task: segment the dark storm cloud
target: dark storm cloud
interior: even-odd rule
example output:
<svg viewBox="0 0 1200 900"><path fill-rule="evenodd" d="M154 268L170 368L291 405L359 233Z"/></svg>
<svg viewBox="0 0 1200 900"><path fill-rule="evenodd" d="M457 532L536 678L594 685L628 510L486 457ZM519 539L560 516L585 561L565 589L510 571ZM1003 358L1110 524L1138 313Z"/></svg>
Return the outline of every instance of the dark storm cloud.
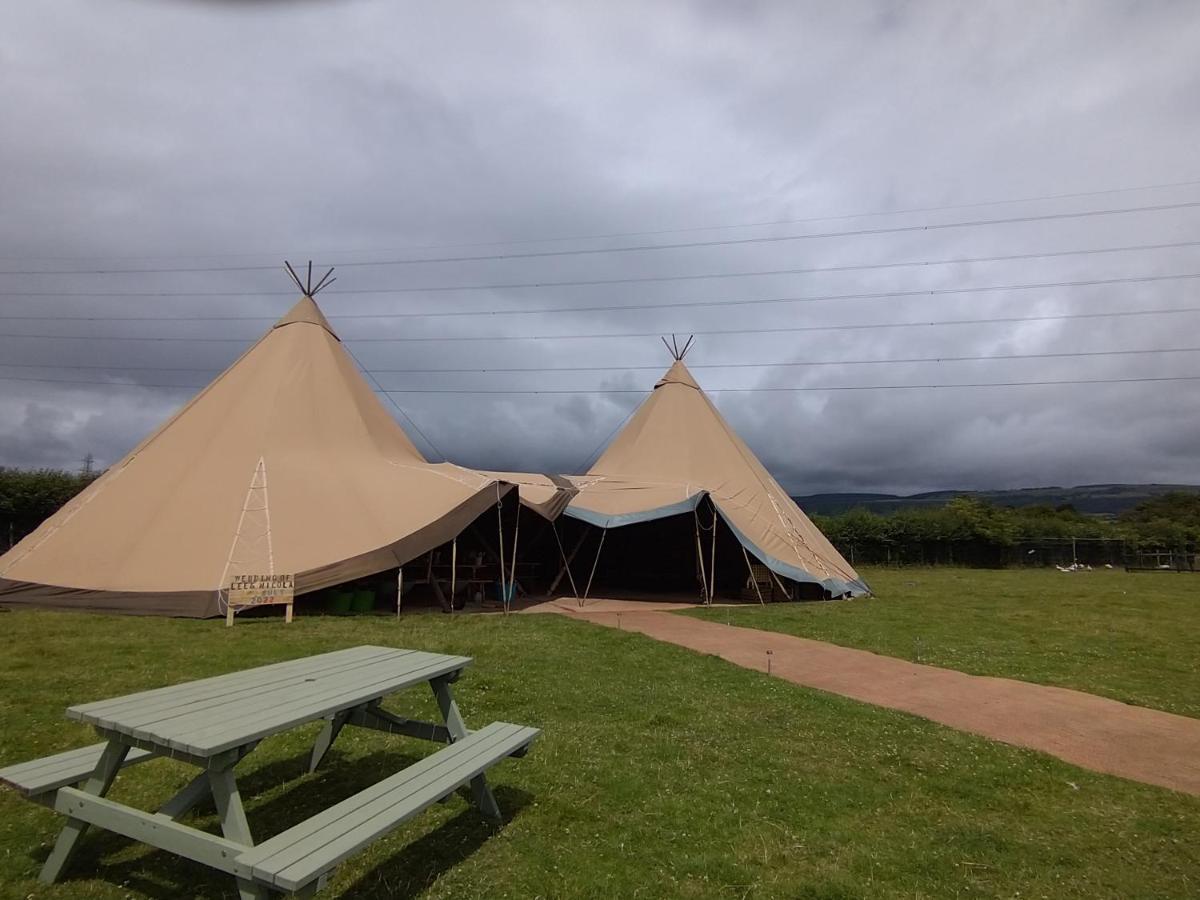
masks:
<svg viewBox="0 0 1200 900"><path fill-rule="evenodd" d="M582 392L648 388L669 361L654 334L746 328L773 333L700 336L688 360L727 416L786 485L797 490L911 489L1121 480L1199 482L1196 383L1187 381L1002 388L720 393L718 389L1146 378L1200 374L1198 353L868 365L855 361L1197 347L1198 314L847 330L837 326L1197 306L1195 280L753 305L443 318L359 319L369 313L511 310L922 291L1200 272L1198 248L784 275L561 286L499 287L1012 255L1200 239L1200 211L1190 209L929 231L641 252L355 267L352 262L714 240L945 222L1200 200L1200 185L963 209L577 241L554 238L835 216L1178 182L1200 177L1193 154L1200 138L1200 17L1190 4L712 3L399 7L388 3L76 3L49 12L33 4L10 10L0 40L0 270L275 266L283 256L344 265L321 303L355 355L388 388L582 391L536 395L396 394L393 398L442 452L466 464L545 470L578 468L639 401L638 394ZM77 466L87 452L110 464L224 366L294 301L275 270L111 275L0 275L0 376L105 382L85 385L0 380L0 464ZM384 369L601 366L603 371L421 375ZM500 340L504 337L647 332L622 340ZM387 342L363 338L492 335L490 342ZM466 285L480 289L372 294L351 291ZM762 362L836 362L827 366L708 368ZM104 335L190 338L184 341L107 341ZM90 292L86 297L15 296L20 292ZM116 321L115 316L164 316L168 321ZM88 341L8 335L89 335Z"/></svg>

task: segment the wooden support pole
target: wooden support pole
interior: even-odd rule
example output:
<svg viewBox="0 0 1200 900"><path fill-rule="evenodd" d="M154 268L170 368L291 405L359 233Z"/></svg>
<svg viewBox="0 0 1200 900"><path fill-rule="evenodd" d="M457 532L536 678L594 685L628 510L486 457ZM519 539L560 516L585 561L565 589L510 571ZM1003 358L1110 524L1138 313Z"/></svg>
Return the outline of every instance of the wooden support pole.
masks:
<svg viewBox="0 0 1200 900"><path fill-rule="evenodd" d="M506 602L507 592L505 584L505 566L502 513L502 504L500 500L499 489L497 485L497 508L498 532L500 583L501 601L507 609Z"/></svg>
<svg viewBox="0 0 1200 900"><path fill-rule="evenodd" d="M704 565L702 544L700 534L700 528L698 514L698 510L694 508L693 512L694 516L697 558L697 565L701 581L702 593L702 599L708 595L708 583Z"/></svg>
<svg viewBox="0 0 1200 900"><path fill-rule="evenodd" d="M566 574L570 582L572 590L572 595L578 598L579 594L569 566L583 545L589 533L586 527L569 556L563 554L563 546L555 529L555 535L563 562L563 566L551 583L548 589L548 594L553 595L564 574Z"/></svg>
<svg viewBox="0 0 1200 900"><path fill-rule="evenodd" d="M399 618L401 613L403 590L403 568L398 566L397 589L396 614L397 618Z"/></svg>
<svg viewBox="0 0 1200 900"><path fill-rule="evenodd" d="M581 602L587 599L596 570L607 532L607 527L601 531L601 537L588 581Z"/></svg>
<svg viewBox="0 0 1200 900"><path fill-rule="evenodd" d="M450 598L451 608L453 611L456 591L457 557L457 535L452 541L451 577Z"/></svg>
<svg viewBox="0 0 1200 900"><path fill-rule="evenodd" d="M765 605L761 591L756 578L754 574L752 565L747 551L744 545L741 546L746 563L750 580L753 585L759 601L760 605Z"/></svg>
<svg viewBox="0 0 1200 900"><path fill-rule="evenodd" d="M712 509L713 516L709 576L709 588L707 598L707 605L711 605L715 594L716 579L715 560L716 543L718 523L718 514L714 506Z"/></svg>
<svg viewBox="0 0 1200 900"><path fill-rule="evenodd" d="M509 586L506 590L503 599L505 612L509 611L512 599L515 599L516 587L515 577L516 575L520 516L518 507L518 512L517 521L514 527L514 538L512 552L511 567L509 581Z"/></svg>
<svg viewBox="0 0 1200 900"><path fill-rule="evenodd" d="M791 593L786 588L775 572L768 567L768 570L771 571L772 576L786 598L790 601L792 600Z"/></svg>

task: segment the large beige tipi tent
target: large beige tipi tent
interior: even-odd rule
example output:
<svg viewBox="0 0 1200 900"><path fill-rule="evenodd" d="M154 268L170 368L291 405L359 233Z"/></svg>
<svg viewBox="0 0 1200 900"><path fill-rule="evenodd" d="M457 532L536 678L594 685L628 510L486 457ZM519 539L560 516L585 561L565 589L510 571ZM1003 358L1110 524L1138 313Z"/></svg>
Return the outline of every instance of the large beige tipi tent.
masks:
<svg viewBox="0 0 1200 900"><path fill-rule="evenodd" d="M220 615L224 590L238 574L291 574L297 594L393 568L452 539L511 487L497 479L448 464L428 464L370 389L311 296L305 296L244 355L124 459L0 558L0 604L194 616Z"/></svg>
<svg viewBox="0 0 1200 900"><path fill-rule="evenodd" d="M572 479L580 489L565 513L604 530L694 512L705 496L745 550L779 576L800 583L814 583L833 596L865 594L868 586L774 479L738 435L731 428L689 372L680 355L585 476Z"/></svg>

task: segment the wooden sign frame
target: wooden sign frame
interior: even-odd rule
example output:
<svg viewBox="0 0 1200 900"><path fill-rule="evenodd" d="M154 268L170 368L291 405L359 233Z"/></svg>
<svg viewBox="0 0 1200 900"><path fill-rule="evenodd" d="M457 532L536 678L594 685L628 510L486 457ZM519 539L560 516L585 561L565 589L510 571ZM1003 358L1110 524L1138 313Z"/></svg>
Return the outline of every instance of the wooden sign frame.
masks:
<svg viewBox="0 0 1200 900"><path fill-rule="evenodd" d="M292 623L295 586L295 576L291 574L254 574L234 575L226 592L226 627L233 626L234 617L237 610L266 605L285 605L285 623Z"/></svg>

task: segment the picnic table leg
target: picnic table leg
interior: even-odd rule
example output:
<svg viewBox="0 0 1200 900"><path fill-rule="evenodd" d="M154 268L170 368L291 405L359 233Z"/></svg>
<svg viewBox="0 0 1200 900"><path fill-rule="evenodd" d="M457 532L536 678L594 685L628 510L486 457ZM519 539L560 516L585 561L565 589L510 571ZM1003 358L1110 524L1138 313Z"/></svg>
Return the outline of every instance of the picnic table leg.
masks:
<svg viewBox="0 0 1200 900"><path fill-rule="evenodd" d="M309 766L309 773L314 772L337 737L350 715L351 710L345 710L326 719L325 726L318 736L313 748Z"/></svg>
<svg viewBox="0 0 1200 900"><path fill-rule="evenodd" d="M468 732L452 694L451 685L452 676L443 676L432 680L430 684L440 709L443 719L451 738L451 743L467 736ZM470 785L475 804L485 816L497 822L502 820L501 812L484 775L480 774L471 780Z"/></svg>
<svg viewBox="0 0 1200 900"><path fill-rule="evenodd" d="M211 795L211 790L209 776L207 770L198 775L159 808L156 814L176 821L182 818L195 807ZM250 744L240 748L236 756L237 762L242 759L258 745L256 741Z"/></svg>
<svg viewBox="0 0 1200 900"><path fill-rule="evenodd" d="M221 824L222 832L225 838L252 848L254 842L241 801L231 763L228 767L220 769L210 769L207 774ZM240 900L267 900L268 892L265 886L259 885L247 879L237 878L237 883Z"/></svg>
<svg viewBox="0 0 1200 900"><path fill-rule="evenodd" d="M75 849L79 839L88 827L87 823L69 817L38 877L43 883L52 884L62 873ZM129 750L128 746L111 740L105 747L92 774L82 788L84 792L97 796L105 795L123 764Z"/></svg>

